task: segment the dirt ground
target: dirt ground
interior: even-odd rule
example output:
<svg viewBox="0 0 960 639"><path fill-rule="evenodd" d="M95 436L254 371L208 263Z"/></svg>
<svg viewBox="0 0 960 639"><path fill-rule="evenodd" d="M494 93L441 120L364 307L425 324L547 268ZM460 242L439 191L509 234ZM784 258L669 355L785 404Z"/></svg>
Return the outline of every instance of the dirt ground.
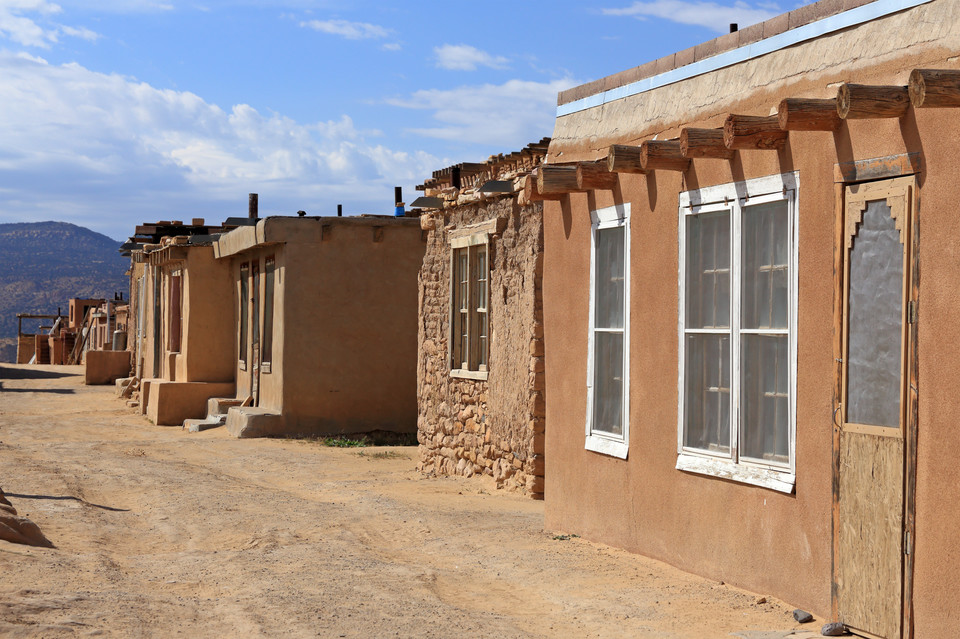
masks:
<svg viewBox="0 0 960 639"><path fill-rule="evenodd" d="M57 548L31 548L0 541L0 636L5 637L507 637L620 637L772 639L809 636L823 621L797 627L786 604L716 582L698 578L641 556L543 530L543 503L498 490L481 478L426 478L415 471L415 447L340 449L298 440L234 440L222 428L195 434L175 428L153 426L114 397L112 387L83 387L79 367L4 366L0 369L0 485L19 512L35 521Z"/></svg>

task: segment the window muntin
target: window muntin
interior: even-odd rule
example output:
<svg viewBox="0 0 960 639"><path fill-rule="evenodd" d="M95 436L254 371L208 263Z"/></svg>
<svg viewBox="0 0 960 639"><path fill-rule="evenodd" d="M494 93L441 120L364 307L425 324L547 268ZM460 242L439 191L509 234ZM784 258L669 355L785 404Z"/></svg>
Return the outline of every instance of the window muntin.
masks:
<svg viewBox="0 0 960 639"><path fill-rule="evenodd" d="M451 258L452 276L451 322L452 332L451 373L457 375L473 372L483 375L488 372L489 342L489 315L488 311L489 289L489 251L486 234L477 234L452 242L453 249Z"/></svg>
<svg viewBox="0 0 960 639"><path fill-rule="evenodd" d="M249 292L249 263L244 263L240 265L240 282L239 305L238 311L239 319L239 334L238 357L241 364L241 368L245 368L247 360L248 336L248 314Z"/></svg>
<svg viewBox="0 0 960 639"><path fill-rule="evenodd" d="M628 420L629 302L628 272L629 268L629 203L592 212L589 334L588 357L586 449L623 458L627 456L629 435Z"/></svg>
<svg viewBox="0 0 960 639"><path fill-rule="evenodd" d="M731 478L764 485L763 470L788 478L774 488L793 487L795 426L796 326L796 180L793 173L682 194L680 214L681 276L681 326L679 452L678 468L715 475L716 467L690 457L712 458L720 464L747 469Z"/></svg>
<svg viewBox="0 0 960 639"><path fill-rule="evenodd" d="M270 365L272 361L273 328L274 316L275 261L275 257L271 256L265 259L264 276L264 298L263 343L261 356L264 372L270 372Z"/></svg>

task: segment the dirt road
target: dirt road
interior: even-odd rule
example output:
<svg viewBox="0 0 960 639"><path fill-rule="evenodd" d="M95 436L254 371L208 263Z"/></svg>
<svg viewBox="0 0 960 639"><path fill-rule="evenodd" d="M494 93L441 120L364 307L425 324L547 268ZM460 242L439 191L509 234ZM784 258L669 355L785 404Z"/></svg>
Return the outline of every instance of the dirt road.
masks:
<svg viewBox="0 0 960 639"><path fill-rule="evenodd" d="M751 639L783 638L795 624L787 607L774 600L758 605L757 595L682 573L658 562L576 538L563 539L543 530L543 503L499 491L481 479L428 479L415 472L415 447L340 449L293 440L233 440L221 429L191 435L178 428L154 427L114 397L111 388L82 386L79 367L1 367L0 380L0 485L16 508L37 523L57 548L39 549L0 542L0 636L5 637L534 637L620 637L698 638L736 636Z"/></svg>

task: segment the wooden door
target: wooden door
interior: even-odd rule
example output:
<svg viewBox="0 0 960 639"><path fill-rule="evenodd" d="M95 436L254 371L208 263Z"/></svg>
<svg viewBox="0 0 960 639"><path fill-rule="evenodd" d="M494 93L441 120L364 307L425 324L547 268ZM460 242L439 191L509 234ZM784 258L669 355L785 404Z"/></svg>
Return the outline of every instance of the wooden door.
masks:
<svg viewBox="0 0 960 639"><path fill-rule="evenodd" d="M913 396L907 393L913 345L909 326L915 311L914 289L911 285L911 245L915 219L913 203L914 180L913 176L847 186L844 195L844 251L842 323L841 403L837 410L839 417L838 458L836 601L839 620L856 633L886 639L901 639L903 626L905 547L905 490L908 435L915 426L908 404Z"/></svg>
<svg viewBox="0 0 960 639"><path fill-rule="evenodd" d="M250 394L253 406L259 406L259 389L261 356L260 321L260 283L259 278L260 270L259 261L255 260L252 265L252 288L251 355L251 383Z"/></svg>

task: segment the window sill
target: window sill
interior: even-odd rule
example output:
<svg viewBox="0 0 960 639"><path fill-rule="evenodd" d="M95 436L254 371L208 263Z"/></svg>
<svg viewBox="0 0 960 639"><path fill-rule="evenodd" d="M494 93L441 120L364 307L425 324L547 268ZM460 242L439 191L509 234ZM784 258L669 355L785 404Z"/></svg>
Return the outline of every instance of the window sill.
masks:
<svg viewBox="0 0 960 639"><path fill-rule="evenodd" d="M263 373L271 373L272 371L272 367L271 362L262 362L260 366L260 372Z"/></svg>
<svg viewBox="0 0 960 639"><path fill-rule="evenodd" d="M795 488L795 474L780 470L735 464L730 461L684 453L680 453L677 460L676 469L685 472L721 478L740 483L758 486L788 494L794 493Z"/></svg>
<svg viewBox="0 0 960 639"><path fill-rule="evenodd" d="M239 359L238 364L238 368L243 371L247 371L247 366L245 361Z"/></svg>
<svg viewBox="0 0 960 639"><path fill-rule="evenodd" d="M468 379L484 381L488 379L489 371L472 371L464 369L452 369L450 372L450 377Z"/></svg>
<svg viewBox="0 0 960 639"><path fill-rule="evenodd" d="M589 451L614 457L621 459L627 459L628 453L628 444L623 441L619 441L595 435L587 435L585 442L585 449Z"/></svg>

